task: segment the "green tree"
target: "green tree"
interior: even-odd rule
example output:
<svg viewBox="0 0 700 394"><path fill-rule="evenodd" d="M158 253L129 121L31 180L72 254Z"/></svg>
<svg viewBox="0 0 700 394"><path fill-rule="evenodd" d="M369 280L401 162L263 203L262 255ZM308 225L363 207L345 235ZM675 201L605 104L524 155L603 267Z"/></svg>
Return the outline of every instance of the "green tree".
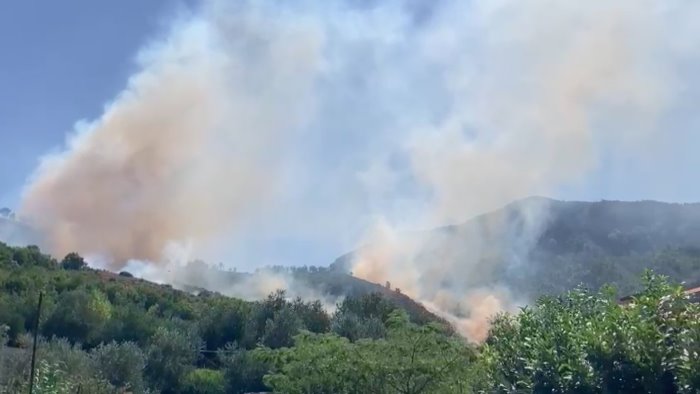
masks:
<svg viewBox="0 0 700 394"><path fill-rule="evenodd" d="M4 296L0 295L0 325L4 325L7 329L7 339L13 343L16 341L17 337L25 331L25 318L22 312L22 307L17 296Z"/></svg>
<svg viewBox="0 0 700 394"><path fill-rule="evenodd" d="M374 316L367 318L362 318L351 312L345 312L334 315L331 328L334 333L354 341L365 338L377 339L382 338L386 335L386 328L384 324L379 318Z"/></svg>
<svg viewBox="0 0 700 394"><path fill-rule="evenodd" d="M285 308L289 308L289 304L286 299L286 292L281 289L269 295L264 301L254 303L251 313L244 330L244 338L241 344L247 348L252 348L257 345L265 333L266 328L269 321L274 319L275 314Z"/></svg>
<svg viewBox="0 0 700 394"><path fill-rule="evenodd" d="M219 356L221 364L223 368L226 385L226 392L236 394L255 392L263 392L268 391L268 387L263 383L263 377L270 369L270 365L267 359L254 351L248 351L244 349L239 349L235 343L228 345L220 351Z"/></svg>
<svg viewBox="0 0 700 394"><path fill-rule="evenodd" d="M533 308L527 308L517 316L503 315L496 319L482 354L483 361L488 364L490 392L571 392L594 393L660 392L696 392L700 387L697 376L697 362L700 310L697 305L690 302L680 287L669 285L664 278L648 274L644 278L645 290L627 304L621 305L610 288L595 294L581 288L558 298L544 297Z"/></svg>
<svg viewBox="0 0 700 394"><path fill-rule="evenodd" d="M275 312L272 319L267 320L264 333L262 338L262 342L264 345L274 349L284 347L288 347L293 345L293 336L297 334L302 325L301 321L291 308L284 308L276 312Z"/></svg>
<svg viewBox="0 0 700 394"><path fill-rule="evenodd" d="M445 336L439 326L420 326L410 323L405 312L397 311L388 316L389 329L386 339L365 339L353 343L344 338L330 334L318 335L305 332L296 337L295 347L268 351L267 356L276 368L266 377L265 382L276 391L288 393L362 393L371 392L417 394L422 393L454 393L465 392L469 387L466 379L468 368L474 358L474 352L459 339Z"/></svg>
<svg viewBox="0 0 700 394"><path fill-rule="evenodd" d="M75 290L61 294L58 298L56 308L47 319L43 326L43 331L46 336L55 336L67 338L72 342L82 342L88 344L98 343L103 328L111 316L112 307L109 301L102 292L95 290L89 292L84 290Z"/></svg>
<svg viewBox="0 0 700 394"><path fill-rule="evenodd" d="M239 300L230 300L221 298L212 301L212 306L206 310L199 324L201 335L206 344L206 348L210 350L216 350L222 348L230 343L239 342L243 339L244 335L245 325L250 313L250 308L248 304Z"/></svg>
<svg viewBox="0 0 700 394"><path fill-rule="evenodd" d="M63 259L60 264L61 268L68 270L81 270L86 268L87 264L81 256L76 253L72 252L67 255Z"/></svg>
<svg viewBox="0 0 700 394"><path fill-rule="evenodd" d="M185 377L183 383L183 394L222 394L226 393L225 381L223 372L218 370L204 369L196 369L189 372Z"/></svg>
<svg viewBox="0 0 700 394"><path fill-rule="evenodd" d="M317 300L312 302L305 302L300 298L296 298L291 306L294 312L301 320L302 324L306 330L316 333L323 333L329 331L331 323L330 317L326 311L325 311L321 302Z"/></svg>
<svg viewBox="0 0 700 394"><path fill-rule="evenodd" d="M100 373L109 383L118 388L127 390L136 393L143 393L145 389L143 377L143 372L145 368L145 357L141 350L135 343L129 342L120 343L112 342L108 344L103 344L92 350L90 356Z"/></svg>
<svg viewBox="0 0 700 394"><path fill-rule="evenodd" d="M153 386L165 393L174 393L180 390L181 378L194 368L193 364L198 358L203 346L201 339L192 332L176 329L161 327L156 332L151 339L146 352L147 360L146 374Z"/></svg>

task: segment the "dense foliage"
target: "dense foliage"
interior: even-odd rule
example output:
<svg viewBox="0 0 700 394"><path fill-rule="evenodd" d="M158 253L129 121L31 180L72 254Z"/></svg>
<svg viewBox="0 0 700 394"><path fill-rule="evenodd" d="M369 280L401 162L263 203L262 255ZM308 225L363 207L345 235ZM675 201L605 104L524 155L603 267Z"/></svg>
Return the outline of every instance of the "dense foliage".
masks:
<svg viewBox="0 0 700 394"><path fill-rule="evenodd" d="M245 393L249 392L312 393L571 393L694 393L700 390L700 307L662 277L647 274L642 282L644 290L623 305L610 287L594 293L581 288L557 297L546 297L515 315L496 316L488 340L482 345L470 345L437 322L411 321L405 311L377 293L347 298L329 315L319 302L289 300L281 290L258 302L248 302L207 292L195 295L130 277L86 268L78 255L69 255L61 263L41 253L37 247L13 248L0 244L0 393L20 393L27 389L33 329L39 292L44 294L35 392L40 393L157 393Z"/></svg>
<svg viewBox="0 0 700 394"><path fill-rule="evenodd" d="M556 298L542 298L534 308L526 308L517 316L502 315L495 320L489 339L482 349L482 357L489 375L488 380L495 383L493 391L512 392L647 393L699 392L700 388L700 306L691 302L680 287L669 285L664 278L646 273L644 280L644 291L624 305L620 305L610 288L596 294L580 289Z"/></svg>
<svg viewBox="0 0 700 394"><path fill-rule="evenodd" d="M79 386L83 392L107 393L123 389L135 392L202 393L264 391L268 389L262 378L271 371L271 361L256 358L254 350L261 348L272 350L292 346L296 335L302 332L323 334L334 333L355 340L367 337L380 338L386 334L385 322L396 307L392 301L373 293L347 298L339 304L336 313L330 315L319 302L288 298L284 291L278 291L258 302L249 302L204 291L196 295L121 274L89 269L80 255L72 253L60 261L42 253L37 247L13 248L0 243L0 325L4 347L0 353L0 392L14 393L27 386L30 351L39 292L44 296L39 331L41 338L37 378L46 392L75 392Z"/></svg>

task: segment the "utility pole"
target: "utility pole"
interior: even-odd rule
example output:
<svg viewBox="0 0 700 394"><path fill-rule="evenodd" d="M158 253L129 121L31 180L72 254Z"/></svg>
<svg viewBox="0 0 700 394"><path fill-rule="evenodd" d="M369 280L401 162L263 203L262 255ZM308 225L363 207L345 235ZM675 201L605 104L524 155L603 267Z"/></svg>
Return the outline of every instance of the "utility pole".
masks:
<svg viewBox="0 0 700 394"><path fill-rule="evenodd" d="M39 299L37 309L35 325L34 330L34 337L32 353L31 364L30 381L29 390L29 394L33 394L33 389L35 373L36 349L37 349L38 335L43 294L43 292L39 292Z"/></svg>

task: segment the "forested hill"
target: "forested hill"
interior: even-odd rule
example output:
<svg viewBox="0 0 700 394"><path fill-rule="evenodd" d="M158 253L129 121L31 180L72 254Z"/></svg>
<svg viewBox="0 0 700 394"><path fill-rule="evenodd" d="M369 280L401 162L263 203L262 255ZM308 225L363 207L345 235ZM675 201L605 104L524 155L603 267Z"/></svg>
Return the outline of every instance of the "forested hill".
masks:
<svg viewBox="0 0 700 394"><path fill-rule="evenodd" d="M444 265L453 267L453 279L465 282L463 287L502 284L531 300L543 294L557 294L571 289L580 284L596 289L606 282L615 285L621 294L630 294L639 290L637 279L644 269L648 268L691 286L700 285L700 204L678 204L649 201L628 202L618 201L583 202L561 201L538 197L515 201L499 210L478 216L462 224L440 228L421 235L424 247L411 263L428 267L430 262L439 261ZM330 271L322 267L298 267L291 270L295 277L319 293L338 297L380 292L402 305L414 315L426 313L423 308L394 289L386 289L383 285L365 282L348 274L355 253L348 253L331 264ZM30 227L12 219L10 210L0 212L0 241L13 244L38 237ZM228 288L246 275L220 272L210 276L222 282L220 288ZM211 283L188 283L210 288ZM464 267L479 267L478 273Z"/></svg>
<svg viewBox="0 0 700 394"><path fill-rule="evenodd" d="M700 283L700 204L676 204L651 201L627 202L619 201L573 202L534 197L512 203L499 210L476 217L462 224L440 228L422 235L423 248L414 263L420 265L438 256L474 285L502 283L532 299L542 294L556 294L573 288L580 284L597 289L604 283L615 284L623 295L639 290L637 279L644 269L650 268L677 281L692 284ZM350 253L335 261L331 266L335 271L348 271L354 254ZM468 270L460 271L463 266L480 266L478 274Z"/></svg>
<svg viewBox="0 0 700 394"><path fill-rule="evenodd" d="M577 290L557 297L543 298L517 315L500 315L494 320L488 340L482 345L469 344L437 323L415 324L404 311L377 294L345 298L332 315L323 310L320 303L289 299L279 292L255 303L204 292L195 295L131 277L87 268L81 257L72 253L59 262L33 247L13 248L0 244L0 393L28 393L34 328L39 294L43 293L34 389L36 393L118 394L122 393L209 394L268 392L292 394L313 393L451 394L464 393L570 393L697 393L700 388L700 304L693 304L678 286L669 285L663 278L648 274L642 280L644 291L622 306L612 293Z"/></svg>
<svg viewBox="0 0 700 394"><path fill-rule="evenodd" d="M230 271L198 261L194 261L181 268L172 267L172 270L180 270L175 277L179 278L175 286L194 292L205 290L221 291L226 294L241 295L251 298L245 288L257 287L256 282L265 281L265 277L273 277L273 281L280 279L280 285L293 287L287 289L290 294L299 295L306 299L313 298L321 298L327 303L333 304L347 297L360 297L370 294L377 294L405 310L414 322L424 323L430 321L441 321L439 317L429 311L421 304L401 292L401 288L391 288L389 282L381 285L355 277L345 272L335 271L327 267L304 266L298 267L276 266L266 267L251 273Z"/></svg>
<svg viewBox="0 0 700 394"><path fill-rule="evenodd" d="M549 200L549 218L546 228L539 241L538 248L553 253L577 253L592 252L612 256L621 256L638 255L661 250L665 248L680 248L693 253L700 252L700 203L686 204L674 204L651 201L627 202L616 201L588 202L568 202Z"/></svg>
<svg viewBox="0 0 700 394"><path fill-rule="evenodd" d="M700 279L700 204L674 204L651 201L627 202L616 201L586 202L567 202L550 200L544 228L529 256L533 266L529 276L530 283L539 280L548 285L547 292L557 293L568 289L578 283L597 288L606 283L616 284L622 292L629 293L638 290L636 279L645 268L667 275L675 281L696 284Z"/></svg>
<svg viewBox="0 0 700 394"><path fill-rule="evenodd" d="M72 253L59 261L43 253L36 246L10 247L0 242L0 393L24 392L27 386L31 338L36 322L39 294L44 293L39 332L43 338L40 347L39 381L66 386L51 392L55 387L45 388L37 392L68 393L120 393L125 392L210 393L236 393L264 391L263 376L271 370L267 363L252 358L252 351L259 347L277 349L292 346L294 336L302 332L337 335L354 341L364 338L382 338L387 334L389 318L394 311L404 311L411 324L427 324L436 318L409 299L386 289L381 294L371 291L382 287L369 284L340 300L334 313L325 309L320 301L291 298L281 289L258 301L246 301L203 290L195 294L135 278L125 272L119 274L89 268L80 255ZM441 335L451 335L452 329L437 322ZM338 276L316 271L308 280L324 275ZM216 391L208 391L206 385L216 385Z"/></svg>

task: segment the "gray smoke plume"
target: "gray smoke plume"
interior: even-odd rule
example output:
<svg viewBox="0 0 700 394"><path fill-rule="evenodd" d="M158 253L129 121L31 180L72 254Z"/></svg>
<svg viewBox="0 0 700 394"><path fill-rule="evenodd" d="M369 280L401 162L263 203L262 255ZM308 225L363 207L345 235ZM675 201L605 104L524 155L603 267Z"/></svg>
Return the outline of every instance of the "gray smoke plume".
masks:
<svg viewBox="0 0 700 394"><path fill-rule="evenodd" d="M700 7L690 0L638 0L566 2L552 0L331 2L242 1L233 3L208 0L175 22L170 31L143 50L138 59L139 70L97 121L80 123L63 150L44 159L27 186L20 214L43 232L53 253L76 251L101 258L117 268L132 260L163 263L171 245L193 245L196 253L209 249L234 250L232 265L263 265L269 263L303 263L300 258L271 254L292 238L309 250L327 248L333 252L362 243L352 270L357 276L380 283L388 281L455 323L468 338L482 340L492 314L514 308L521 300L498 279L527 267L527 252L546 223L547 201L535 199L511 206L501 215L486 215L472 225L451 227L435 232L416 231L456 223L527 196L556 193L560 187L575 184L597 167L602 153L645 152L664 136L663 120L684 82L676 68L694 60Z"/></svg>

